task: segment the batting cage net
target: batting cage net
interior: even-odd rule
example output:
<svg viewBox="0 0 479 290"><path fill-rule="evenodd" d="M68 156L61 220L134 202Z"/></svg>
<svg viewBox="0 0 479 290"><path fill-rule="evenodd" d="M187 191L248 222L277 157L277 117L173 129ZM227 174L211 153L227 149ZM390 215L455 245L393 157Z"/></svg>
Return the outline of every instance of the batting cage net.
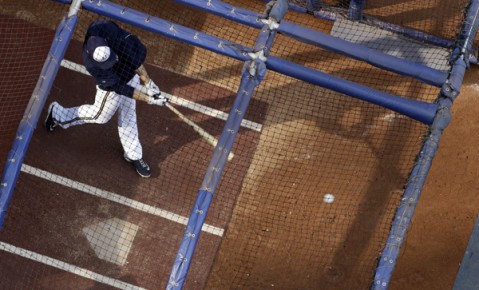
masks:
<svg viewBox="0 0 479 290"><path fill-rule="evenodd" d="M438 98L454 64L454 49L465 43L470 45L474 35L462 35L470 1L344 1L227 1L197 0L159 1L0 1L1 122L0 147L4 177L1 196L3 224L0 234L0 289L363 289L389 286L375 275L386 246L390 244L390 232L416 161L436 115ZM390 267L386 276L392 273L396 257L390 258Z"/></svg>

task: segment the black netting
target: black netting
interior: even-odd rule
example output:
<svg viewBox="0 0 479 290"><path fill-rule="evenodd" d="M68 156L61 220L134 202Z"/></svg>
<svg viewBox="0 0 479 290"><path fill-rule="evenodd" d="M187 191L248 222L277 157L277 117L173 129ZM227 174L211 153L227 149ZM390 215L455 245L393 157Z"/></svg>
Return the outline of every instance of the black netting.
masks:
<svg viewBox="0 0 479 290"><path fill-rule="evenodd" d="M0 289L165 289L173 263L214 148L176 113L175 109L216 139L220 136L240 83L243 62L85 10L79 9L79 20L29 146L0 235ZM234 157L227 164L214 197L188 273L184 289L368 289L406 183L428 126L391 110L269 70L264 80L255 90L232 150ZM453 43L463 18L466 1L366 1L363 21L354 22L347 19L348 1L321 1L321 7L307 14L295 9L288 11L285 20L376 51L444 72L449 70L450 47L423 41L412 30L433 36L445 43ZM68 11L68 5L50 1L18 1L1 5L0 27L1 87L1 156L4 161L45 60L57 26ZM439 88L279 33L271 50L272 55L378 91L410 99L433 103L439 93ZM259 30L171 1L114 1L133 10L172 22L171 35L180 34L181 26L250 48L254 46ZM227 3L259 13L265 11L265 1L238 1ZM165 106L143 102L158 92L147 82L151 79L170 102ZM101 20L89 33L104 40L92 41L85 52L86 35L91 23ZM95 65L112 68L112 74L95 71ZM150 166L151 178L142 178L137 174L150 175L142 163L141 159ZM305 1L290 1L297 8L307 8ZM43 125L50 111L49 132ZM412 31L399 31L396 25ZM137 74L147 76L142 81Z"/></svg>

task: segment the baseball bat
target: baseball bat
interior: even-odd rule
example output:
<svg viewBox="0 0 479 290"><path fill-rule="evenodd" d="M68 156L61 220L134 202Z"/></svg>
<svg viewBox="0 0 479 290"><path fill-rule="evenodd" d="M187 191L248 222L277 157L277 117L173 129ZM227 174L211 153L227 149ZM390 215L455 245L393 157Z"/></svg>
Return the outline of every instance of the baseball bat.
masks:
<svg viewBox="0 0 479 290"><path fill-rule="evenodd" d="M183 121L190 126L206 141L214 147L216 147L218 140L202 128L188 118L171 105L169 103L165 103L165 106L178 116ZM231 161L234 156L234 152L230 152L228 156L228 161Z"/></svg>

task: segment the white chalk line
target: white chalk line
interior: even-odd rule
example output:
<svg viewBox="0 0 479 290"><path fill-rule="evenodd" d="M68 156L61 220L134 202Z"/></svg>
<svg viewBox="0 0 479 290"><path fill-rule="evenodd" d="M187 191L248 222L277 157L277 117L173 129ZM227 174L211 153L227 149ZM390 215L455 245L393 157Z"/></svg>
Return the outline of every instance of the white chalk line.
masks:
<svg viewBox="0 0 479 290"><path fill-rule="evenodd" d="M2 250L31 260L56 268L79 276L104 284L121 289L126 290L142 290L146 288L144 288L129 284L116 279L111 278L76 266L41 254L34 252L5 243L0 241L0 250Z"/></svg>
<svg viewBox="0 0 479 290"><path fill-rule="evenodd" d="M226 121L229 115L222 111L218 110L199 104L193 102L186 99L169 94L165 93L170 98L170 102L177 105L202 113L211 117L217 118ZM70 69L81 73L86 75L90 75L84 66L64 59L60 64L65 68ZM258 123L249 120L243 119L241 125L243 127L259 132L262 130L262 125Z"/></svg>
<svg viewBox="0 0 479 290"><path fill-rule="evenodd" d="M188 218L144 203L139 202L115 193L107 191L64 177L52 173L24 164L21 166L21 171L46 180L98 197L147 213L181 224L187 225L188 221ZM202 231L221 237L224 233L223 229L211 225L203 224Z"/></svg>
<svg viewBox="0 0 479 290"><path fill-rule="evenodd" d="M188 218L171 212L148 205L114 193L110 192L79 182L42 170L26 164L23 164L21 168L22 172L74 189L78 190L85 193L121 204L138 210L147 213L187 226ZM59 269L102 283L110 285L117 288L129 290L144 289L112 278L107 277L79 267L45 256L4 243L0 242L0 249ZM224 233L223 229L206 224L203 224L202 231L222 237Z"/></svg>
<svg viewBox="0 0 479 290"><path fill-rule="evenodd" d="M469 85L473 90L478 91L479 91L479 84L474 83L474 84Z"/></svg>

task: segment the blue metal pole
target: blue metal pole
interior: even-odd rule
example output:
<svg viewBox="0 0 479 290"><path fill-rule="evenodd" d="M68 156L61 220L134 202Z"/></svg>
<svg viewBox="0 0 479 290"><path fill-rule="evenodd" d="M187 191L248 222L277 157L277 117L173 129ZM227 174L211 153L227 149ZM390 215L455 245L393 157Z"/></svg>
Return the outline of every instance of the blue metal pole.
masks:
<svg viewBox="0 0 479 290"><path fill-rule="evenodd" d="M446 48L452 47L454 44L454 42L432 35L416 30L389 23L384 22L373 17L363 15L363 19L365 22L393 32L407 35L412 38L417 40L422 41L438 46ZM312 13L316 17L331 21L335 21L339 19L344 18L343 14L348 13L348 10L341 8L337 8L332 8L317 10ZM289 6L290 10L302 13L311 13L303 7L299 6L293 2L290 2Z"/></svg>
<svg viewBox="0 0 479 290"><path fill-rule="evenodd" d="M352 43L336 37L286 21L282 21L278 31L288 36L303 42L321 47L330 51L336 52L358 60L366 62L376 67L402 75L412 77L425 83L439 87L444 83L448 75L444 72L406 59L400 58L356 44ZM208 12L245 25L257 28L261 28L262 24L258 20L259 14L248 10L236 7L218 0L176 0L176 2L198 8Z"/></svg>
<svg viewBox="0 0 479 290"><path fill-rule="evenodd" d="M331 51L336 52L367 63L379 68L399 74L399 75L411 77L430 85L441 87L447 78L448 74L442 71L431 68L425 65L414 62L406 59L400 58L375 50L366 47L361 45L352 43L339 38L292 23L286 21L280 25L279 31L284 34L300 41L318 46Z"/></svg>
<svg viewBox="0 0 479 290"><path fill-rule="evenodd" d="M464 24L456 46L452 55L453 66L448 79L441 90L438 103L439 106L438 111L430 128L429 133L424 142L416 163L412 170L399 207L395 215L385 248L383 250L376 271L372 288L375 289L387 289L403 243L413 216L434 157L438 148L443 132L450 122L451 118L450 109L455 99L459 94L459 89L462 83L468 62L468 58L467 54L470 50L479 26L479 0L473 0L468 8Z"/></svg>
<svg viewBox="0 0 479 290"><path fill-rule="evenodd" d="M363 18L363 11L365 4L366 0L351 0L350 3L348 11L348 19L355 21L360 20Z"/></svg>
<svg viewBox="0 0 479 290"><path fill-rule="evenodd" d="M478 253L479 255L479 216L476 216L476 221L465 252L462 261L461 261L459 270L452 290L473 290L478 288L479 282L479 264Z"/></svg>
<svg viewBox="0 0 479 290"><path fill-rule="evenodd" d="M321 7L321 0L307 0L306 3L306 5L308 13L313 13L315 11L320 9Z"/></svg>
<svg viewBox="0 0 479 290"><path fill-rule="evenodd" d="M247 52L252 50L238 44L209 35L178 24L167 21L160 18L151 16L147 14L105 0L91 0L82 2L82 8L86 10L91 11L103 16L118 20L167 37L176 39L186 43L212 51L216 53L242 61L248 60Z"/></svg>
<svg viewBox="0 0 479 290"><path fill-rule="evenodd" d="M266 73L266 68L265 61L276 34L277 24L283 17L287 10L286 0L276 1L271 8L263 28L260 32L254 47L254 51L248 55L252 59L246 62L243 71L240 86L232 108L210 162L192 211L176 258L174 262L168 285L166 290L177 290L183 287L198 239L214 194L218 185L236 136L248 106L254 90L260 84Z"/></svg>
<svg viewBox="0 0 479 290"><path fill-rule="evenodd" d="M34 130L55 78L76 26L78 18L71 10L69 16L64 18L59 25L56 31L55 37L50 49L48 56L44 64L41 74L25 112L23 118L18 127L15 140L9 153L0 184L0 230L2 227L5 214L10 200L12 196L21 167Z"/></svg>
<svg viewBox="0 0 479 290"><path fill-rule="evenodd" d="M240 87L222 133L209 164L196 200L189 218L187 226L175 260L172 269L167 289L172 290L182 289L184 283L186 279L194 252L214 194L218 185L236 136L238 132L241 122L251 99L254 88L258 85L266 73L266 69L263 63L255 62L260 70L253 79L248 70L243 71Z"/></svg>
<svg viewBox="0 0 479 290"><path fill-rule="evenodd" d="M274 57L270 56L267 62L267 68L280 73L314 84L345 94L349 96L375 104L387 108L424 123L431 124L438 106L439 105L401 97L393 95L364 86L351 81L346 80L306 67Z"/></svg>

